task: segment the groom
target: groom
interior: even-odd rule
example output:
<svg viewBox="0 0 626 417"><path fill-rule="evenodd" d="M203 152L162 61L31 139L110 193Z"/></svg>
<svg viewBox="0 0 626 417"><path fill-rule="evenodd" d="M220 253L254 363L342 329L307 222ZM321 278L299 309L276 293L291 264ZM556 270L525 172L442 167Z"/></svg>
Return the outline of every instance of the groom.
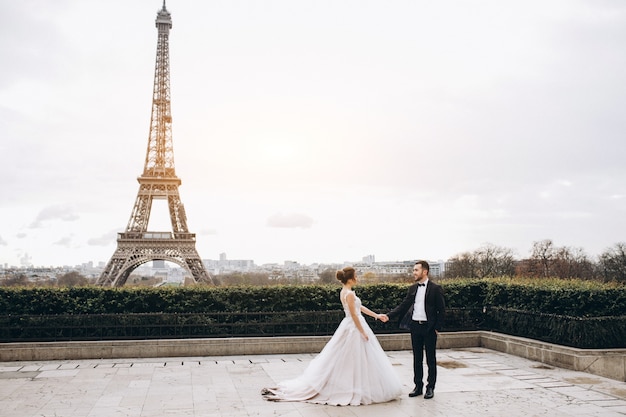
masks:
<svg viewBox="0 0 626 417"><path fill-rule="evenodd" d="M429 264L425 261L419 261L414 265L413 272L415 283L409 287L406 297L397 307L381 317L381 321L385 322L396 317L401 317L400 328L410 330L413 353L414 379L415 387L409 394L409 398L423 394L423 353L425 349L428 372L426 391L424 395L425 399L433 398L437 375L436 352L436 345L438 333L442 329L445 312L445 304L443 290L441 286L429 280Z"/></svg>

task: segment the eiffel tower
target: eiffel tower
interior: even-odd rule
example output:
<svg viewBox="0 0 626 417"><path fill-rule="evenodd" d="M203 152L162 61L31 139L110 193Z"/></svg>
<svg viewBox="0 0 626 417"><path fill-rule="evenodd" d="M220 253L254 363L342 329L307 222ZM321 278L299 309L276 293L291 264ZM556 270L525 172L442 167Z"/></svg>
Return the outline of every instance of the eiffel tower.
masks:
<svg viewBox="0 0 626 417"><path fill-rule="evenodd" d="M195 248L195 234L188 231L185 211L178 191L181 181L176 175L174 164L170 91L169 45L169 32L172 27L171 15L167 9L164 0L162 9L157 13L156 24L158 36L150 130L148 145L143 174L137 179L140 185L136 201L125 232L118 233L117 248L98 280L97 285L118 287L124 285L132 271L141 265L152 260L163 260L175 263L188 270L196 282L213 283ZM153 232L147 231L153 199L167 199L172 229L172 232Z"/></svg>

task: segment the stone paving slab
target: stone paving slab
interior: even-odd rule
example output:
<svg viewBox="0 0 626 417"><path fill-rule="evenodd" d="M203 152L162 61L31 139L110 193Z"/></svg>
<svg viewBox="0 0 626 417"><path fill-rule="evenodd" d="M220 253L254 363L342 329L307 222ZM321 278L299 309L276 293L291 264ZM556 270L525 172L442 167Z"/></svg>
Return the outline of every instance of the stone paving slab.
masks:
<svg viewBox="0 0 626 417"><path fill-rule="evenodd" d="M434 399L407 398L412 388L412 357L410 351L387 351L393 365L404 384L403 397L388 403L354 407L327 406L304 403L277 403L264 401L260 394L261 388L274 385L278 381L299 375L315 355L299 354L178 358L161 358L53 361L37 362L0 362L0 417L234 417L257 416L306 417L345 417L492 416L524 417L539 416L562 417L626 417L626 383L585 373L556 368L518 357L482 348L438 350L438 382Z"/></svg>

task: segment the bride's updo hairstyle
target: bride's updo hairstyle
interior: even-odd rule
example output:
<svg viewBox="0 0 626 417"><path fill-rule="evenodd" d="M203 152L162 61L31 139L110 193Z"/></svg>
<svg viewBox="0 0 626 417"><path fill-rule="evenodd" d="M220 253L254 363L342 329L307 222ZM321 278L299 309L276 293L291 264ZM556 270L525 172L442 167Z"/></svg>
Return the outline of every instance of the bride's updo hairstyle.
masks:
<svg viewBox="0 0 626 417"><path fill-rule="evenodd" d="M352 267L346 267L336 272L336 278L344 284L346 284L350 279L354 279L355 277L355 269Z"/></svg>

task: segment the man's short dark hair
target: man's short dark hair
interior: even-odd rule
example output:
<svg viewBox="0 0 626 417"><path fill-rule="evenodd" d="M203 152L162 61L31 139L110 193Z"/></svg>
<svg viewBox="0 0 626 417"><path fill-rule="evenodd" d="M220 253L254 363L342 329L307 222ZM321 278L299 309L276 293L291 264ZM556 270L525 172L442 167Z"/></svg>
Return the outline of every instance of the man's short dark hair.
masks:
<svg viewBox="0 0 626 417"><path fill-rule="evenodd" d="M429 263L426 261L422 260L415 262L415 265L421 265L422 269L423 269L429 272Z"/></svg>

